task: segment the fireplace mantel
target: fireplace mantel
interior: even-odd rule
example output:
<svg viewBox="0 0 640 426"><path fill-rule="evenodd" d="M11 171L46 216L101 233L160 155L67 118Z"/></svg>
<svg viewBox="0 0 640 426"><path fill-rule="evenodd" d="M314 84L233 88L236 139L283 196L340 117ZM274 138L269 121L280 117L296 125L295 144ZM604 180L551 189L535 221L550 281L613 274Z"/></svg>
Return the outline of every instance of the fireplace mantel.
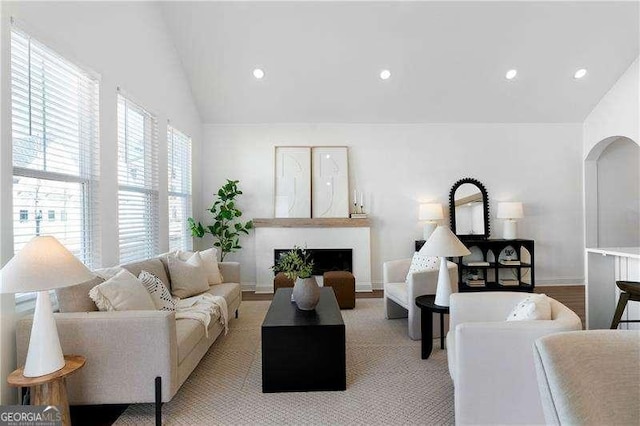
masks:
<svg viewBox="0 0 640 426"><path fill-rule="evenodd" d="M333 228L370 227L370 219L334 218L259 218L257 219L253 219L254 228Z"/></svg>

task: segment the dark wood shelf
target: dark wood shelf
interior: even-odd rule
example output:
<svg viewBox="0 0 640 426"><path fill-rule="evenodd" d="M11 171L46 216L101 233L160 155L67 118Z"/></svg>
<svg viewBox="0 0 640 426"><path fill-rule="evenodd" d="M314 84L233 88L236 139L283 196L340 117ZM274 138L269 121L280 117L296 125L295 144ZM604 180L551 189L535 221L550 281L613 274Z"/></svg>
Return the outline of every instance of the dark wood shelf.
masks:
<svg viewBox="0 0 640 426"><path fill-rule="evenodd" d="M450 259L458 264L458 277L459 291L463 292L484 291L510 291L533 292L535 287L535 262L534 241L526 239L515 239L511 240L501 239L463 239L463 244L470 249L474 247L482 253L482 259L476 259L476 261L491 259L498 259L505 248L512 247L517 254L517 260L521 258L523 249L529 252L530 262L522 263L518 265L503 265L496 261L484 266L463 265L463 257L455 257ZM483 272L481 279L487 280L485 286L480 287L468 286L463 280L463 273L474 269ZM505 286L496 281L501 279L500 270L514 270L514 278L521 283L516 286ZM425 240L417 240L414 248L419 251ZM522 283L523 274L530 279L530 283ZM493 276L489 275L492 271Z"/></svg>
<svg viewBox="0 0 640 426"><path fill-rule="evenodd" d="M530 268L533 266L529 263L522 263L519 265L506 265L499 263L498 262L497 267L502 269L517 268Z"/></svg>

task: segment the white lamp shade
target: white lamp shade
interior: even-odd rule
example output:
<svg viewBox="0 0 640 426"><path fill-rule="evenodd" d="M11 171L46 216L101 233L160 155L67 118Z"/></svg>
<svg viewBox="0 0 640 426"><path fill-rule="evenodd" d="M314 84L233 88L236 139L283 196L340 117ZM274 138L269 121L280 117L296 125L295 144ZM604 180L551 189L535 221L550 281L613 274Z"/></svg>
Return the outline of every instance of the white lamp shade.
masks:
<svg viewBox="0 0 640 426"><path fill-rule="evenodd" d="M524 217L523 212L523 206L521 202L499 202L497 210L497 218L502 219L518 219Z"/></svg>
<svg viewBox="0 0 640 426"><path fill-rule="evenodd" d="M454 257L452 256L465 256L471 254L468 249L447 226L438 226L420 250L419 254L427 256Z"/></svg>
<svg viewBox="0 0 640 426"><path fill-rule="evenodd" d="M34 238L21 249L4 267L0 273L0 293L11 293L40 291L70 286L90 280L94 277L87 267L83 264L55 238L51 236L40 236Z"/></svg>
<svg viewBox="0 0 640 426"><path fill-rule="evenodd" d="M424 221L443 220L444 216L442 204L436 203L427 203L423 204L420 204L419 209L419 221Z"/></svg>

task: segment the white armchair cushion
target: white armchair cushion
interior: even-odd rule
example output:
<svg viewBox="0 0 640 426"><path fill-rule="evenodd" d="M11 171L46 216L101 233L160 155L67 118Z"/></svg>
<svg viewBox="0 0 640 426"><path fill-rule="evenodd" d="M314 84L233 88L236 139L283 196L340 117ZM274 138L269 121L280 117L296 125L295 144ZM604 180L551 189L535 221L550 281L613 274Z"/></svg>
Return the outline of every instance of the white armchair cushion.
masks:
<svg viewBox="0 0 640 426"><path fill-rule="evenodd" d="M507 317L506 321L544 320L551 320L551 306L547 296L544 294L532 294L517 304Z"/></svg>
<svg viewBox="0 0 640 426"><path fill-rule="evenodd" d="M419 252L415 252L412 258L410 266L405 281L408 283L413 273L429 270L433 270L438 268L439 263L439 259L437 257L420 255Z"/></svg>

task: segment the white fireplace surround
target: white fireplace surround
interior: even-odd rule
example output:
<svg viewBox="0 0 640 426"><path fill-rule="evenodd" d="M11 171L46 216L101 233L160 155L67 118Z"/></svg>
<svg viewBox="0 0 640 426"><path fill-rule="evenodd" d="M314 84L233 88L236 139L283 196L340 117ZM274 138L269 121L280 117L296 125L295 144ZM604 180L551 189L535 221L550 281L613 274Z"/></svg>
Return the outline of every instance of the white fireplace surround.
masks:
<svg viewBox="0 0 640 426"><path fill-rule="evenodd" d="M255 234L256 293L273 293L273 270L269 268L273 265L274 250L291 248L296 246L318 249L348 248L353 250L353 273L356 279L356 292L372 292L371 273L370 227L256 227Z"/></svg>

